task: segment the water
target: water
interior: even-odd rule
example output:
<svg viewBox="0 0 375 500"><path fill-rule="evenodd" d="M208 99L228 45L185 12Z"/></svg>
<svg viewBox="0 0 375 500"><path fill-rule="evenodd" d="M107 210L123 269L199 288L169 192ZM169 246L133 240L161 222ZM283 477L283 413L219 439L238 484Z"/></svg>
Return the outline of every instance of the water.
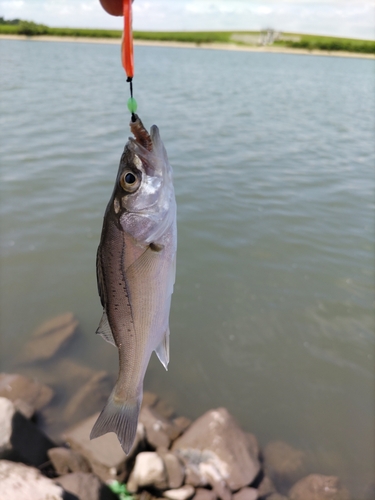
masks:
<svg viewBox="0 0 375 500"><path fill-rule="evenodd" d="M167 374L154 356L149 367L144 386L167 398L181 414L194 418L213 407L226 406L244 428L256 434L262 446L275 439L282 439L310 454L316 472L339 475L356 500L373 498L364 492L373 479L374 463L374 158L374 60L146 47L137 47L135 90L140 115L147 126L157 122L174 168L178 207L179 239L177 278L171 313L171 364ZM116 350L93 335L102 314L95 282L95 257L104 210L112 189L121 151L129 134L126 107L128 89L119 61L119 47L111 45L0 41L1 68L1 367L10 372L14 358L32 329L44 319L71 309L80 320L83 341L77 344L75 355L82 363L113 372L117 362Z"/></svg>

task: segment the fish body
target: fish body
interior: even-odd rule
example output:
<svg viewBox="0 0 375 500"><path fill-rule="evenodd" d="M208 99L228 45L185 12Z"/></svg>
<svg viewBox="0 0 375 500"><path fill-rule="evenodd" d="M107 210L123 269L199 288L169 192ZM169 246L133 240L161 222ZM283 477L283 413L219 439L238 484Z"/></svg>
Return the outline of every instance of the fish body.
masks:
<svg viewBox="0 0 375 500"><path fill-rule="evenodd" d="M129 138L121 158L114 189L105 212L102 232L97 254L97 275L98 289L103 309L103 314L97 332L119 349L119 372L117 381L106 405L99 416L90 435L91 439L109 432L115 432L125 453L128 454L134 442L143 392L143 380L152 352L156 353L166 369L169 361L169 314L174 282L177 240L176 219L176 207L171 168L157 126L152 126L149 135L137 115L135 121L129 124L136 139Z"/></svg>

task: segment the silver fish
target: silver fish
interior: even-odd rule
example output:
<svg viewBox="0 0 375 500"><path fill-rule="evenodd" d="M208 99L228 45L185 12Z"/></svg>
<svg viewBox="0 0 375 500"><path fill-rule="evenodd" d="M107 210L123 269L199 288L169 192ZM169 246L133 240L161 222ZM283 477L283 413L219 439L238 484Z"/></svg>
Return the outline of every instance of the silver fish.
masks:
<svg viewBox="0 0 375 500"><path fill-rule="evenodd" d="M176 219L176 207L171 168L157 126L152 126L149 134L136 114L135 121L129 124L135 139L129 138L122 155L114 189L105 212L101 238L97 253L97 274L98 290L103 308L103 314L97 331L103 338L117 347L119 354L119 372L116 384L90 435L91 440L108 432L115 432L125 453L128 454L134 442L143 393L143 380L153 350L166 369L169 361L169 314L174 282L177 240Z"/></svg>

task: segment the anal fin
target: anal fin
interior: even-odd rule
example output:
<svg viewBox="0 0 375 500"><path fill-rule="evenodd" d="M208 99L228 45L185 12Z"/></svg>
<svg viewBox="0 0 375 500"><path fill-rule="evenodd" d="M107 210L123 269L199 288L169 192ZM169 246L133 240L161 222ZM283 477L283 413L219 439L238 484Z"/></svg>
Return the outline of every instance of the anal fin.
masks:
<svg viewBox="0 0 375 500"><path fill-rule="evenodd" d="M102 336L105 340L115 346L116 346L111 329L110 325L109 324L107 315L105 311L103 311L103 314L97 330L96 329L96 334L98 334Z"/></svg>
<svg viewBox="0 0 375 500"><path fill-rule="evenodd" d="M168 370L169 356L169 338L170 334L169 327L168 327L165 333L161 342L157 347L155 351L160 361L163 365L166 370Z"/></svg>

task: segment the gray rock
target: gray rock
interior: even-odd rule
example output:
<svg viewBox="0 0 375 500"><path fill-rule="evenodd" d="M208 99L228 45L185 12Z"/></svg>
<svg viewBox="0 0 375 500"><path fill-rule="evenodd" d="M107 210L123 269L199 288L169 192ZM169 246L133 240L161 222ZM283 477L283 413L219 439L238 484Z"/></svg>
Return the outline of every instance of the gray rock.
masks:
<svg viewBox="0 0 375 500"><path fill-rule="evenodd" d="M290 490L289 495L290 500L350 500L349 492L344 488L341 485L338 477L334 476L326 476L319 474L312 474L297 482Z"/></svg>
<svg viewBox="0 0 375 500"><path fill-rule="evenodd" d="M187 430L187 428L191 425L192 421L186 417L180 416L181 417L174 418L172 421L175 427L178 432L178 436L175 437L177 437Z"/></svg>
<svg viewBox="0 0 375 500"><path fill-rule="evenodd" d="M245 487L240 490L234 494L233 495L233 500L258 500L259 497L257 489L249 487Z"/></svg>
<svg viewBox="0 0 375 500"><path fill-rule="evenodd" d="M39 466L48 460L47 455L47 451L55 445L30 421L17 411L13 402L5 398L0 398L0 458L22 461L34 466Z"/></svg>
<svg viewBox="0 0 375 500"><path fill-rule="evenodd" d="M251 453L246 435L241 429L235 420L224 407L209 411L192 423L185 433L173 443L172 450L178 452L183 458L185 463L192 460L198 462L201 471L203 463L209 464L217 470L225 482L232 491L236 491L252 483L259 472L260 466L258 458Z"/></svg>
<svg viewBox="0 0 375 500"><path fill-rule="evenodd" d="M168 452L160 452L159 450L158 454L163 460L167 475L167 487L171 489L175 489L180 487L183 483L184 479L184 469L182 464L176 455L172 453Z"/></svg>
<svg viewBox="0 0 375 500"><path fill-rule="evenodd" d="M157 404L158 400L159 402L159 398L156 394L146 391L143 394L142 404L142 408L147 406L152 407Z"/></svg>
<svg viewBox="0 0 375 500"><path fill-rule="evenodd" d="M185 484L189 484L195 487L195 488L209 485L206 477L204 477L200 470L200 464L188 462L190 461L186 459L185 464L185 481L184 479Z"/></svg>
<svg viewBox="0 0 375 500"><path fill-rule="evenodd" d="M214 491L204 488L197 488L195 491L195 496L194 494L193 500L215 500L218 498L217 497Z"/></svg>
<svg viewBox="0 0 375 500"><path fill-rule="evenodd" d="M302 451L297 449L282 441L275 441L269 443L265 448L263 453L264 457L265 469L279 492L286 493L294 483L306 475L306 460L307 462L306 454Z"/></svg>
<svg viewBox="0 0 375 500"><path fill-rule="evenodd" d="M113 387L113 380L105 371L101 371L94 374L75 394L68 403L64 411L64 420L71 425L97 412L103 408Z"/></svg>
<svg viewBox="0 0 375 500"><path fill-rule="evenodd" d="M0 373L0 397L5 397L13 402L15 406L26 418L30 418L33 414L35 410L40 410L46 406L52 400L54 393L51 388L32 379L18 374L14 374Z"/></svg>
<svg viewBox="0 0 375 500"><path fill-rule="evenodd" d="M20 463L16 463L5 460L0 460L0 500L62 500L64 497L64 492L62 488L54 483L51 479L44 477L39 470Z"/></svg>
<svg viewBox="0 0 375 500"><path fill-rule="evenodd" d="M48 456L51 461L53 466L58 475L63 475L67 474L71 472L91 472L91 467L88 461L79 453L73 450L67 448L59 447L48 449Z"/></svg>
<svg viewBox="0 0 375 500"><path fill-rule="evenodd" d="M189 485L185 485L181 487L176 489L167 490L163 492L163 496L168 499L171 500L187 500L193 497L195 490L193 486Z"/></svg>
<svg viewBox="0 0 375 500"><path fill-rule="evenodd" d="M255 435L251 433L245 432L247 447L251 456L255 456L255 457L259 458L260 452L259 444Z"/></svg>
<svg viewBox="0 0 375 500"><path fill-rule="evenodd" d="M78 325L78 321L74 317L72 313L68 312L45 321L33 332L30 339L25 346L20 356L19 361L25 363L29 363L51 359L73 336Z"/></svg>
<svg viewBox="0 0 375 500"><path fill-rule="evenodd" d="M212 488L218 498L222 500L232 500L232 494L225 480L220 472L217 467L217 463L205 463L201 463L199 468L202 475L208 482L208 483Z"/></svg>
<svg viewBox="0 0 375 500"><path fill-rule="evenodd" d="M159 414L151 407L143 407L140 413L139 420L144 426L146 434L146 439L149 444L156 449L161 448L168 449L170 445L171 441L166 431L167 428L170 424L170 422Z"/></svg>
<svg viewBox="0 0 375 500"><path fill-rule="evenodd" d="M288 500L288 497L285 496L275 492L270 495L266 497L266 500Z"/></svg>
<svg viewBox="0 0 375 500"><path fill-rule="evenodd" d="M138 425L137 433L134 447L128 456L125 455L115 434L111 432L92 440L89 437L93 426L99 414L99 412L91 417L81 422L64 433L64 439L72 449L78 452L86 458L90 464L94 473L98 475L104 482L115 479L121 481L126 477L130 471L130 463L138 449L142 446L144 435L144 430L142 425Z"/></svg>
<svg viewBox="0 0 375 500"><path fill-rule="evenodd" d="M145 427L147 441L153 448L157 449L161 448L164 449L168 449L172 441L178 437L181 433L186 424L185 420L179 419L176 423L168 419L158 412L156 408L152 407L146 406L141 409L139 420Z"/></svg>
<svg viewBox="0 0 375 500"><path fill-rule="evenodd" d="M135 493L138 489L151 486L160 489L166 489L168 484L167 481L167 475L163 460L156 452L141 452L136 457L135 463L127 484L129 492Z"/></svg>
<svg viewBox="0 0 375 500"><path fill-rule="evenodd" d="M260 499L267 498L273 493L276 493L276 489L271 479L266 475L264 475L264 476L260 483L258 487L258 491L259 497Z"/></svg>
<svg viewBox="0 0 375 500"><path fill-rule="evenodd" d="M159 399L154 403L153 407L158 413L167 419L171 419L174 416L175 412L174 408L168 403L164 400L163 399Z"/></svg>
<svg viewBox="0 0 375 500"><path fill-rule="evenodd" d="M55 482L64 488L64 490L70 493L80 500L117 500L118 498L96 475L89 473L76 472L62 476L56 479Z"/></svg>

